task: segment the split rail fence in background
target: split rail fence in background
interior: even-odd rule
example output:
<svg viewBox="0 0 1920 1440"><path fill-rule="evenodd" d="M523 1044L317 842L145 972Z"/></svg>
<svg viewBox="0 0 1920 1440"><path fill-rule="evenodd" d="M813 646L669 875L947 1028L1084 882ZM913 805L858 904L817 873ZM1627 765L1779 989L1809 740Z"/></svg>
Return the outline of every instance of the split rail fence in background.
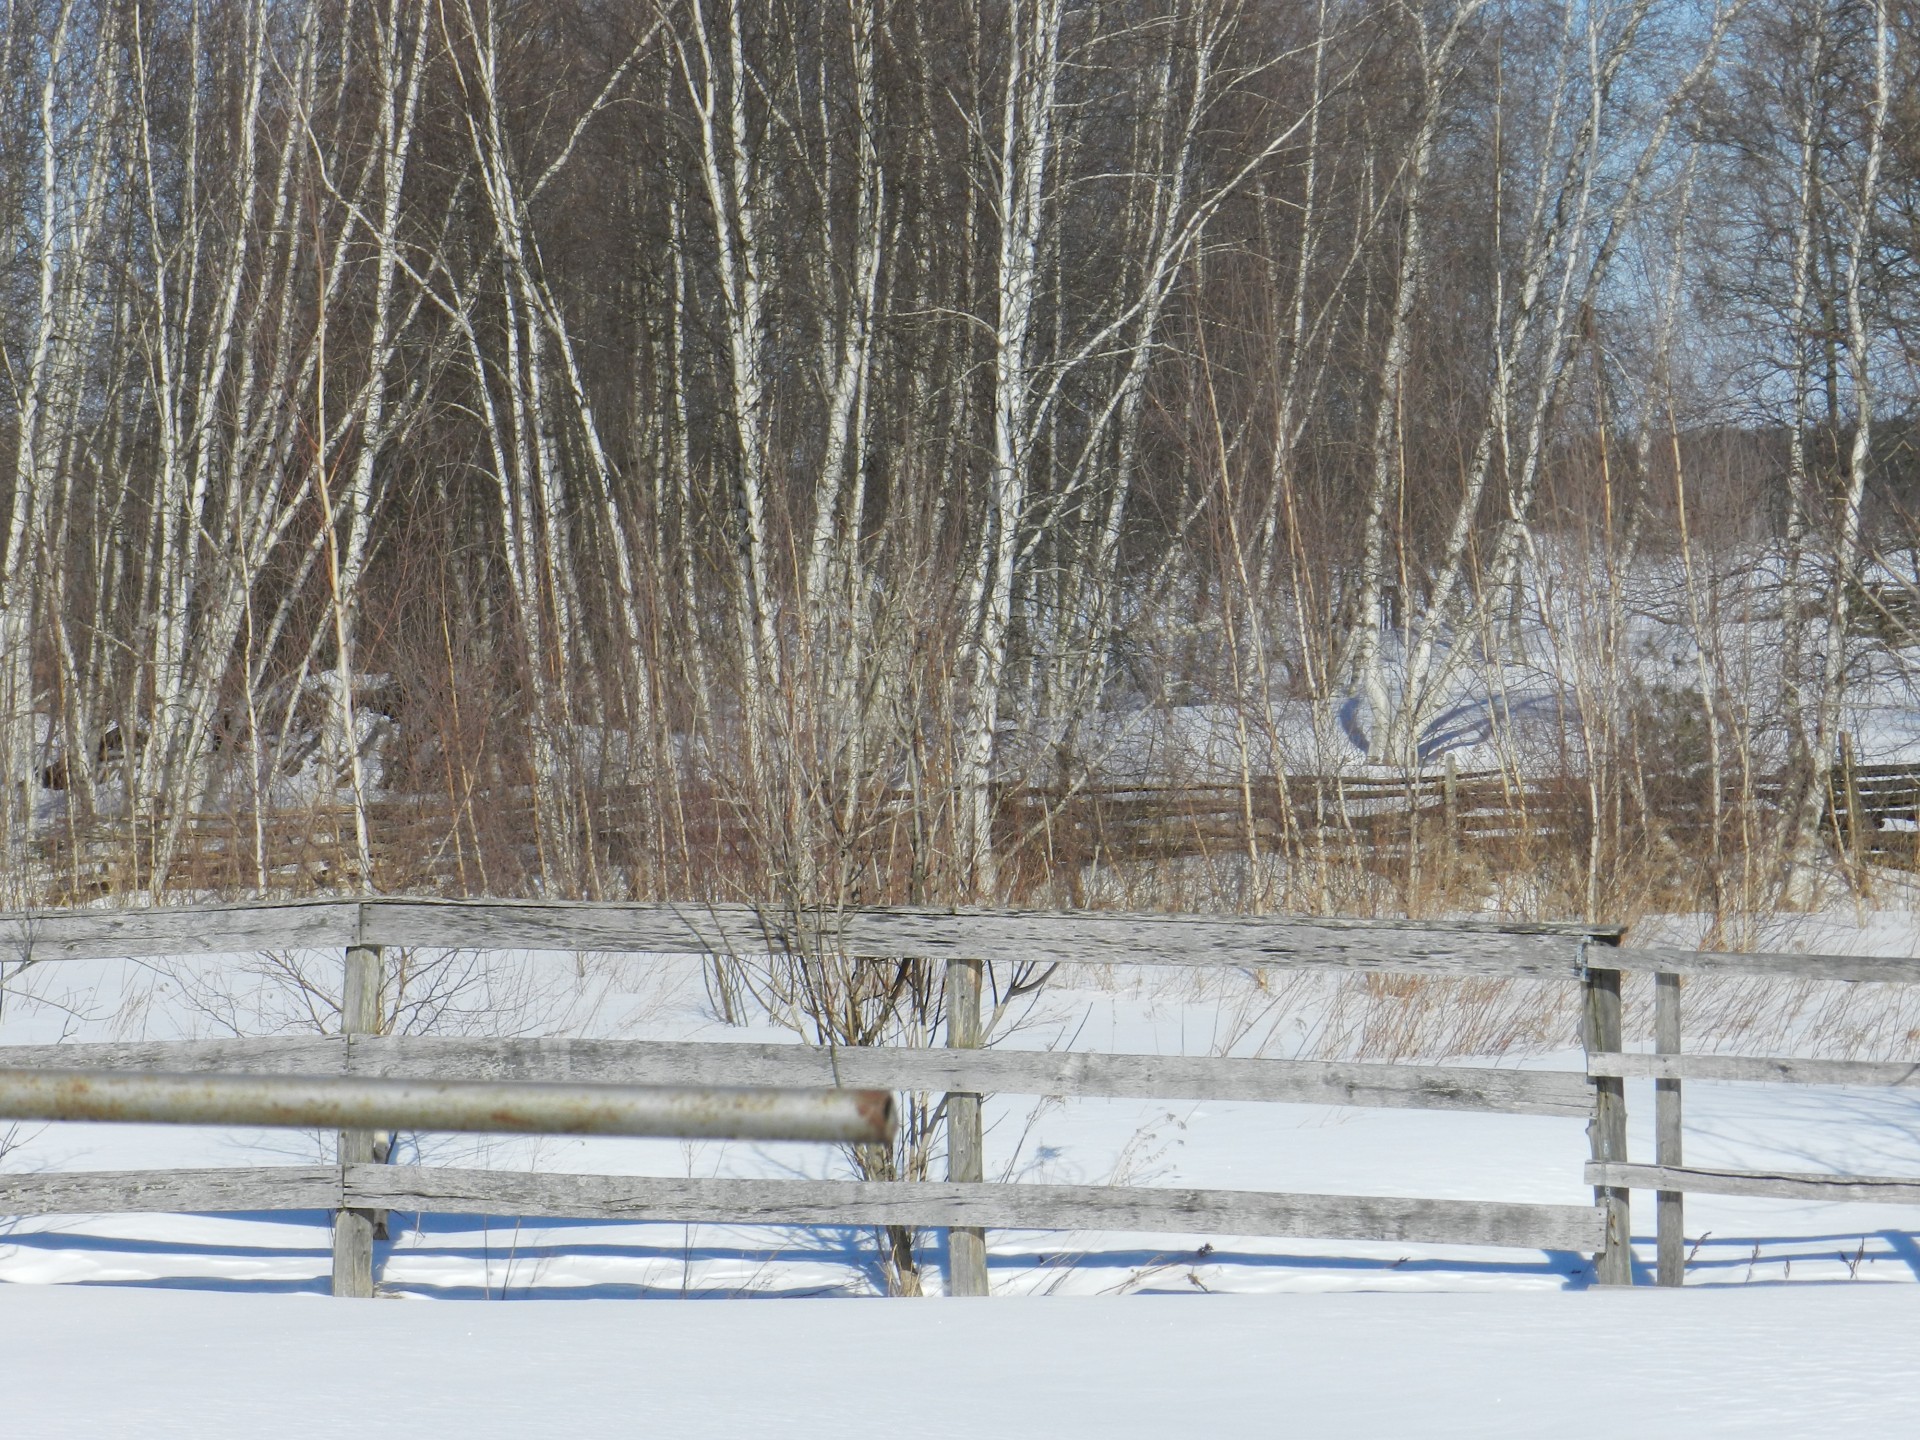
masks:
<svg viewBox="0 0 1920 1440"><path fill-rule="evenodd" d="M1778 1175L1685 1168L1680 1147L1680 1084L1687 1077L1893 1086L1920 1082L1920 1066L1707 1057L1679 1053L1679 983L1688 974L1756 974L1838 980L1920 980L1920 964L1903 960L1619 949L1619 931L1589 926L1425 923L1183 915L875 909L794 916L735 906L371 899L0 915L0 963L334 949L343 956L341 1034L315 1037L0 1048L0 1067L701 1086L843 1087L945 1093L949 1176L944 1182L701 1179L510 1172L376 1163L372 1135L343 1132L336 1165L0 1175L0 1214L328 1209L336 1212L334 1291L371 1294L375 1215L385 1211L786 1225L946 1227L952 1294L986 1293L986 1228L1245 1235L1517 1247L1593 1253L1600 1283L1631 1284L1629 1189L1658 1189L1660 1280L1679 1284L1684 1191L1920 1201L1920 1180ZM1593 1206L1157 1187L984 1183L979 1098L991 1094L1289 1102L1584 1117L1591 1137ZM1587 1064L1583 1071L980 1049L981 972L993 963L1323 970L1559 980L1584 987ZM945 1048L861 1048L588 1039L469 1039L381 1036L378 997L382 948L714 955L826 953L946 964L949 1019ZM1622 1054L1621 976L1629 968L1657 975L1659 1055ZM1625 1079L1657 1080L1657 1164L1634 1165L1627 1152Z"/></svg>
<svg viewBox="0 0 1920 1440"><path fill-rule="evenodd" d="M1456 864L1476 856L1492 866L1529 866L1541 855L1587 854L1595 823L1595 793L1585 776L1460 769L1446 757L1412 773L1257 773L1240 779L1148 784L1105 780L1063 788L1008 784L997 791L996 848L1005 852L1007 873L1040 881L1095 864L1156 865L1182 859L1259 853L1297 856L1399 878L1427 864L1426 882L1448 886ZM391 893L466 895L489 876L539 873L530 797L522 786L454 802L441 795L376 795L368 817L377 886ZM170 873L172 888L200 893L273 883L290 889L340 884L351 871L355 825L351 807L304 806L262 814L241 810L195 814L183 824ZM1920 869L1920 764L1860 765L1844 736L1822 824L1844 854L1881 865ZM70 819L44 832L34 843L51 898L66 904L142 891L151 883L151 852L159 840L151 820L100 818L83 825ZM1607 825L1699 853L1723 809L1703 766L1677 763L1644 774ZM596 846L614 870L661 851L657 795L635 786L592 788L586 799ZM711 786L687 784L674 795L675 849L704 857L749 855L758 844L753 817ZM1795 793L1780 774L1759 774L1719 798L1775 813ZM862 823L870 834L899 830L914 798L877 796Z"/></svg>

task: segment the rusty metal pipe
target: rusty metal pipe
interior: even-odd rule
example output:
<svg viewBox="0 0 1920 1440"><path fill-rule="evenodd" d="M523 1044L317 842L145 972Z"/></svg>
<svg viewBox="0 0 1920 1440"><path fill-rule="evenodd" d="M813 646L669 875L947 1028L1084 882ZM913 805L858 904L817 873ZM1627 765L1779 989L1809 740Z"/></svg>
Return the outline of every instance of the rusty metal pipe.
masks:
<svg viewBox="0 0 1920 1440"><path fill-rule="evenodd" d="M251 1126L319 1129L551 1134L858 1143L889 1143L895 1124L893 1096L885 1091L836 1089L694 1088L518 1082L423 1081L373 1078L141 1073L0 1068L0 1119Z"/></svg>

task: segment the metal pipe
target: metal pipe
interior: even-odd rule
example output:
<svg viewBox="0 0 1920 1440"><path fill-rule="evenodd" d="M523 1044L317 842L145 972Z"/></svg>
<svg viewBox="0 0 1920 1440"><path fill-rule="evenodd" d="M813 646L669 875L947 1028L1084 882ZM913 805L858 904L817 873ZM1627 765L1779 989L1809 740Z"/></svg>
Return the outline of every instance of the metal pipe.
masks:
<svg viewBox="0 0 1920 1440"><path fill-rule="evenodd" d="M141 1073L0 1068L0 1119L254 1126L317 1129L553 1134L860 1143L890 1143L895 1123L893 1096L886 1091L835 1089L697 1088L518 1082L423 1081L376 1078Z"/></svg>

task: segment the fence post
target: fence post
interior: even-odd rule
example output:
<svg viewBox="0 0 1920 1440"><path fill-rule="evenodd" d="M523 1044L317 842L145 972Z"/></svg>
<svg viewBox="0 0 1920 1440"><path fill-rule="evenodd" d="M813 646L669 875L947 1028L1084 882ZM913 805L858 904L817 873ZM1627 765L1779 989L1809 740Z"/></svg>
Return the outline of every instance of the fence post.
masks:
<svg viewBox="0 0 1920 1440"><path fill-rule="evenodd" d="M1837 809L1844 807L1844 821L1841 827L1841 838L1845 854L1850 864L1858 864L1861 859L1863 828L1862 805L1858 787L1853 739L1850 733L1843 731L1839 737L1841 792Z"/></svg>
<svg viewBox="0 0 1920 1440"><path fill-rule="evenodd" d="M1684 1284L1685 1257L1683 1192L1662 1190L1657 1192L1657 1284L1678 1287ZM1677 1078L1656 1078L1656 1164L1677 1167L1683 1165L1681 1080ZM1655 1052L1677 1056L1681 1051L1681 976L1671 974L1655 975Z"/></svg>
<svg viewBox="0 0 1920 1440"><path fill-rule="evenodd" d="M950 1182L977 1183L984 1180L984 1168L981 1098L977 1093L948 1093L945 1098L948 1177ZM977 1049L981 1039L981 1000L983 961L957 959L946 962L947 1047ZM989 1293L984 1228L956 1227L948 1229L948 1294L954 1296L984 1296Z"/></svg>
<svg viewBox="0 0 1920 1440"><path fill-rule="evenodd" d="M1603 1247L1594 1259L1596 1280L1601 1285L1632 1285L1630 1190L1616 1187L1595 1187L1595 1203L1604 1210L1606 1223ZM1585 1041L1587 1052L1618 1052L1622 1049L1621 971L1587 967L1585 974ZM1590 1081L1594 1089L1594 1110L1589 1129L1592 1160L1599 1162L1623 1162L1628 1158L1624 1078L1598 1077Z"/></svg>
<svg viewBox="0 0 1920 1440"><path fill-rule="evenodd" d="M369 1299L373 1294L373 1244L377 1215L371 1210L343 1209L336 1212L333 1239L332 1293L337 1296ZM380 948L361 944L348 948L345 957L340 1028L350 1061L353 1035L379 1033L381 954ZM374 1162L374 1135L367 1131L341 1131L338 1136L338 1159L344 1181L347 1166Z"/></svg>

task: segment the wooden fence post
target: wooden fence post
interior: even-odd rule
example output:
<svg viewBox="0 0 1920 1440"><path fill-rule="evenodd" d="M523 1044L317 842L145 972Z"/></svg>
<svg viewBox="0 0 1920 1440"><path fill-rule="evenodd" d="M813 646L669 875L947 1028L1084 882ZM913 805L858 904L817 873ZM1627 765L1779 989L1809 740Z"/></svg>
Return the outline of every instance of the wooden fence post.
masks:
<svg viewBox="0 0 1920 1440"><path fill-rule="evenodd" d="M1594 1257L1596 1280L1601 1285L1632 1285L1630 1190L1617 1187L1595 1187L1595 1203L1604 1210L1606 1223L1602 1250ZM1622 1048L1621 971L1588 967L1585 976L1585 1041L1588 1052L1619 1052ZM1594 1112L1589 1128L1592 1159L1598 1162L1626 1162L1627 1136L1624 1078L1598 1077L1590 1081L1594 1088Z"/></svg>
<svg viewBox="0 0 1920 1440"><path fill-rule="evenodd" d="M1678 1287L1684 1284L1685 1254L1683 1192L1657 1191L1657 1284ZM1681 1080L1661 1078L1656 1079L1656 1163L1663 1167L1683 1166ZM1659 973L1655 978L1655 1049L1658 1054L1678 1055L1681 1051L1681 976Z"/></svg>
<svg viewBox="0 0 1920 1440"><path fill-rule="evenodd" d="M369 1299L373 1294L373 1245L377 1215L371 1210L343 1209L336 1212L333 1239L332 1293L337 1296ZM340 1028L350 1057L353 1035L377 1035L380 1023L381 949L363 944L346 950ZM338 1159L344 1181L346 1166L373 1163L375 1136L369 1131L341 1131L338 1136Z"/></svg>
<svg viewBox="0 0 1920 1440"><path fill-rule="evenodd" d="M1855 750L1851 733L1843 731L1839 737L1841 792L1837 809L1843 808L1845 817L1841 830L1841 838L1846 858L1850 864L1858 865L1863 858L1863 837L1867 830L1863 823L1862 802L1858 786Z"/></svg>
<svg viewBox="0 0 1920 1440"><path fill-rule="evenodd" d="M947 1093L945 1107L949 1182L976 1183L984 1181L984 1166L981 1098L977 1093ZM979 1049L981 1038L981 1001L983 961L958 959L946 962L947 1047ZM989 1293L984 1228L956 1227L948 1229L948 1294L954 1296L984 1296Z"/></svg>

